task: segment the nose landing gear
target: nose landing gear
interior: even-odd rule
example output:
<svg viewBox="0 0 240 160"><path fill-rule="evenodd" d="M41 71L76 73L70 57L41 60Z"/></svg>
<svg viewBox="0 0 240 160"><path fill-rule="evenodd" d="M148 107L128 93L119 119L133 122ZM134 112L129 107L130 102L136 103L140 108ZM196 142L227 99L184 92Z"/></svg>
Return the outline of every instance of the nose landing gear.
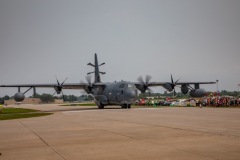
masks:
<svg viewBox="0 0 240 160"><path fill-rule="evenodd" d="M131 108L131 104L123 104L122 107L124 109L130 109Z"/></svg>

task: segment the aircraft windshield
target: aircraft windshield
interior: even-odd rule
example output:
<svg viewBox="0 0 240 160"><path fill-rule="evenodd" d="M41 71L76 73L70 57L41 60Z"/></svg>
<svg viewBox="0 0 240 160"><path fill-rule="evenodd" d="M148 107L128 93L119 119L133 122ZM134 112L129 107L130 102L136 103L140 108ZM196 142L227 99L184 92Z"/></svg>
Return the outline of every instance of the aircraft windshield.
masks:
<svg viewBox="0 0 240 160"><path fill-rule="evenodd" d="M128 84L128 88L134 88L134 85L132 84Z"/></svg>

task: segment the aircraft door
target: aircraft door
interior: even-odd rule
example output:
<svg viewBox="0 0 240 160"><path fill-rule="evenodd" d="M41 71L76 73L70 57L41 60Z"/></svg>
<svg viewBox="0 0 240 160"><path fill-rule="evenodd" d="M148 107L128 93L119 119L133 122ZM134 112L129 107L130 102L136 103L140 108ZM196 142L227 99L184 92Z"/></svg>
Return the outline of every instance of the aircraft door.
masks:
<svg viewBox="0 0 240 160"><path fill-rule="evenodd" d="M110 86L107 90L107 96L110 103L113 103L115 100L116 91L113 86Z"/></svg>
<svg viewBox="0 0 240 160"><path fill-rule="evenodd" d="M113 90L109 90L108 94L108 98L111 103L114 99L113 92Z"/></svg>
<svg viewBox="0 0 240 160"><path fill-rule="evenodd" d="M124 92L126 88L126 85L125 84L121 84L118 89L117 92L117 103L121 103L124 99Z"/></svg>
<svg viewBox="0 0 240 160"><path fill-rule="evenodd" d="M118 103L120 103L123 99L124 93L124 89L119 89L121 90L118 90L115 97L115 101Z"/></svg>

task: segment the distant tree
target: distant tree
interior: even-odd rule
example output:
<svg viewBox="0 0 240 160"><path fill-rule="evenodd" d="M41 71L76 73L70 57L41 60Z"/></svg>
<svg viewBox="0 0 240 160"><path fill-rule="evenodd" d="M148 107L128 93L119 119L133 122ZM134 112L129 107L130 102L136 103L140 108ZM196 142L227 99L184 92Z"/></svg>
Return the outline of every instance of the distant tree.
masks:
<svg viewBox="0 0 240 160"><path fill-rule="evenodd" d="M54 99L52 95L48 94L42 94L40 97L40 98L43 103L47 103L54 102Z"/></svg>
<svg viewBox="0 0 240 160"><path fill-rule="evenodd" d="M238 92L236 91L235 91L231 93L231 96L235 96L234 97L238 96Z"/></svg>
<svg viewBox="0 0 240 160"><path fill-rule="evenodd" d="M2 98L5 100L9 100L11 98L7 95L6 95Z"/></svg>
<svg viewBox="0 0 240 160"><path fill-rule="evenodd" d="M40 98L42 96L40 94L36 93L34 97L33 95L28 98Z"/></svg>
<svg viewBox="0 0 240 160"><path fill-rule="evenodd" d="M222 90L220 93L220 95L225 96L234 96L234 97L238 96L238 92L236 91L230 91Z"/></svg>
<svg viewBox="0 0 240 160"><path fill-rule="evenodd" d="M0 104L4 104L4 101L1 97L0 100Z"/></svg>
<svg viewBox="0 0 240 160"><path fill-rule="evenodd" d="M66 101L72 102L77 101L78 101L78 97L74 95L64 95L64 96L63 100ZM62 97L61 96L61 98L62 98Z"/></svg>
<svg viewBox="0 0 240 160"><path fill-rule="evenodd" d="M70 101L77 101L78 99L79 98L73 95L70 95Z"/></svg>
<svg viewBox="0 0 240 160"><path fill-rule="evenodd" d="M90 95L86 95L86 98L85 96L84 101L89 101L94 100L94 97Z"/></svg>
<svg viewBox="0 0 240 160"><path fill-rule="evenodd" d="M228 91L224 90L223 89L220 93L222 94L220 95L228 95Z"/></svg>

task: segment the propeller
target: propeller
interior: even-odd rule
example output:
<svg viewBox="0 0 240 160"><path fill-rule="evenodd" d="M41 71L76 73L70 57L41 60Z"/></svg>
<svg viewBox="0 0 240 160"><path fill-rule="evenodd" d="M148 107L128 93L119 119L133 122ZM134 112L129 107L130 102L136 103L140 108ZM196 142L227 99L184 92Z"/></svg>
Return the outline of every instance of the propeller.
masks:
<svg viewBox="0 0 240 160"><path fill-rule="evenodd" d="M92 79L90 75L88 75L85 77L88 84L87 89L88 89L87 93L90 94L92 91L92 87L93 89L92 84L93 84Z"/></svg>
<svg viewBox="0 0 240 160"><path fill-rule="evenodd" d="M60 84L56 76L55 75L57 83L57 85L53 88L55 89L55 93L52 95L55 95L57 93L58 94L62 93L62 97L64 98L64 95L62 90L62 86L68 78L68 77Z"/></svg>
<svg viewBox="0 0 240 160"><path fill-rule="evenodd" d="M143 93L144 92L147 90L151 93L153 91L149 88L148 84L150 81L152 77L150 75L146 75L145 80L146 81L144 81L142 76L139 77L138 80L140 82L143 87L144 88L140 89Z"/></svg>
<svg viewBox="0 0 240 160"><path fill-rule="evenodd" d="M180 79L180 78L176 81L174 82L172 75L171 73L171 85L170 83L171 86L174 91L174 97L176 94L175 87L177 83Z"/></svg>

